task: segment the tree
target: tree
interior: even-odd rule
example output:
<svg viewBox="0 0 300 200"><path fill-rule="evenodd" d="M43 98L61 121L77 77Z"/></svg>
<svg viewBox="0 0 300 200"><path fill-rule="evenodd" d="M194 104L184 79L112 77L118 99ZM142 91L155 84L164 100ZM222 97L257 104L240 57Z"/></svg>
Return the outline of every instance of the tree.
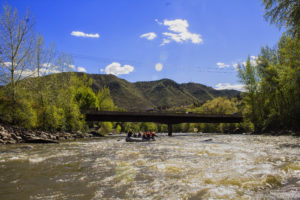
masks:
<svg viewBox="0 0 300 200"><path fill-rule="evenodd" d="M283 34L276 48L263 47L258 57L258 61L256 66L251 65L251 62L239 67L239 73L241 81L245 84L247 90L244 96L244 100L245 104L244 109L246 115L246 119L250 119L253 124L256 131L264 131L288 129L299 130L300 110L300 60L300 40L296 37L292 37L289 35Z"/></svg>
<svg viewBox="0 0 300 200"><path fill-rule="evenodd" d="M236 98L230 99L229 99L225 97L220 97L210 100L205 103L200 107L195 107L189 110L195 113L216 114L230 114L237 113L239 110L238 105L239 107L239 103ZM193 132L195 128L199 130L199 131L208 132L223 132L226 130L233 130L236 128L236 124L217 124L204 123L200 124L185 124L187 125L182 124L181 129L182 131L186 131Z"/></svg>
<svg viewBox="0 0 300 200"><path fill-rule="evenodd" d="M102 89L97 92L98 106L98 110L103 111L110 111L114 110L114 106L115 107L111 96L110 93L110 91L108 87L103 87Z"/></svg>
<svg viewBox="0 0 300 200"><path fill-rule="evenodd" d="M12 9L12 6L5 5L3 11L0 15L0 84L4 84L9 86L7 95L15 103L17 99L17 84L19 80L23 78L32 75L25 73L29 71L34 71L30 63L31 58L32 54L34 39L33 29L34 23L28 10L22 18L20 18L16 9Z"/></svg>
<svg viewBox="0 0 300 200"><path fill-rule="evenodd" d="M256 66L255 66L250 62L250 58L249 57L246 63L238 66L238 71L240 79L240 80L245 86L246 91L245 95L244 100L245 101L247 106L246 109L246 114L249 119L254 123L255 128L254 129L259 132L262 128L262 119L263 117L261 112L262 110L262 101L261 96L259 93L259 88L260 90L259 83L260 79L258 71Z"/></svg>
<svg viewBox="0 0 300 200"><path fill-rule="evenodd" d="M269 22L276 24L280 27L281 27L285 26L289 31L291 33L294 35L298 35L299 37L300 29L300 1L298 0L263 0L263 4L265 5L265 11L266 9L265 17L271 21Z"/></svg>

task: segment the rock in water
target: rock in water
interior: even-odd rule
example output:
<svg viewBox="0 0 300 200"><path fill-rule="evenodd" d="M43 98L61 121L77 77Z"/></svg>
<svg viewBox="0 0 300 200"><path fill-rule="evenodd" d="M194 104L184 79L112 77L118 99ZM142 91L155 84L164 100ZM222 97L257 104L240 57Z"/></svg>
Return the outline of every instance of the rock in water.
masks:
<svg viewBox="0 0 300 200"><path fill-rule="evenodd" d="M207 139L202 141L200 142L212 142L212 139Z"/></svg>
<svg viewBox="0 0 300 200"><path fill-rule="evenodd" d="M32 137L25 140L26 143L59 143L59 142L54 140L46 139L36 137Z"/></svg>

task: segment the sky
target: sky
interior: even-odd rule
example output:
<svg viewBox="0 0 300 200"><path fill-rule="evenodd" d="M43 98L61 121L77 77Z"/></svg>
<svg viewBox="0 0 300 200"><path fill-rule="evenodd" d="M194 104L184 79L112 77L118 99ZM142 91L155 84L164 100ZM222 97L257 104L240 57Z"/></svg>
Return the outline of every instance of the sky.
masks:
<svg viewBox="0 0 300 200"><path fill-rule="evenodd" d="M25 13L26 9L29 9L36 22L35 30L42 34L47 44L54 43L58 51L67 53L72 55L76 71L81 71L94 74L113 74L130 82L143 81L150 81L168 78L180 83L194 82L204 84L217 89L241 89L242 85L238 80L236 68L237 64L242 63L250 57L253 63L263 46L275 46L282 32L275 26L270 24L263 18L264 8L260 0L142 0L9 0L0 2L1 6L6 2L10 5L17 8L20 14Z"/></svg>

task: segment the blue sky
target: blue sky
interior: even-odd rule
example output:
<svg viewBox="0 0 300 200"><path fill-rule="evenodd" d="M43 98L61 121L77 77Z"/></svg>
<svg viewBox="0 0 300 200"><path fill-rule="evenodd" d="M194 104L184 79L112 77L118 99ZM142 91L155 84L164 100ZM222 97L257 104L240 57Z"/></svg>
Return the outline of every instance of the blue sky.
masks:
<svg viewBox="0 0 300 200"><path fill-rule="evenodd" d="M74 63L80 71L85 69L87 73L111 73L132 82L139 81L148 81L166 78L172 79L179 83L188 82L195 82L218 88L238 88L239 81L234 66L238 63L244 62L248 56L257 56L262 46L274 46L282 33L274 26L265 21L263 17L264 12L261 0L135 0L20 0L8 0L7 3L17 8L23 14L28 7L36 21L36 30L43 35L47 43L55 43L57 49L73 55Z"/></svg>

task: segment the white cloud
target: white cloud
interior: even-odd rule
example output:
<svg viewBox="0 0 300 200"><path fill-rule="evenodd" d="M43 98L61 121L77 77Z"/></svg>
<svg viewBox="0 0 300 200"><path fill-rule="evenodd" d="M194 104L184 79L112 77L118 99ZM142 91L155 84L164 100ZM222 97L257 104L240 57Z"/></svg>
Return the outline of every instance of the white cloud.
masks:
<svg viewBox="0 0 300 200"><path fill-rule="evenodd" d="M95 38L99 38L101 36L97 33L93 34L89 34L79 31L72 31L71 34L72 36L79 37Z"/></svg>
<svg viewBox="0 0 300 200"><path fill-rule="evenodd" d="M87 72L85 68L83 67L77 67L77 71L80 72Z"/></svg>
<svg viewBox="0 0 300 200"><path fill-rule="evenodd" d="M258 65L258 59L257 61L258 57L254 56L250 56L250 64L255 67ZM241 62L243 63L241 64L245 66L247 62L248 61L244 61L245 62Z"/></svg>
<svg viewBox="0 0 300 200"><path fill-rule="evenodd" d="M252 64L255 68L258 64L258 59L257 61L258 57L254 56L251 56L250 59L251 66Z"/></svg>
<svg viewBox="0 0 300 200"><path fill-rule="evenodd" d="M101 68L100 71L100 72L104 72L106 70Z"/></svg>
<svg viewBox="0 0 300 200"><path fill-rule="evenodd" d="M64 71L70 71L67 69L62 68L64 67L57 66L52 63L42 63L40 66L39 71L39 75L42 76L51 74L56 73L60 73ZM17 76L22 75L20 76L24 78L27 77L37 77L38 75L38 70L37 68L33 69L28 69L28 68L21 70L19 66L18 69L15 70L15 73ZM4 62L0 64L6 67L10 67L11 66L11 62ZM76 67L73 65L68 65L69 68L73 69ZM66 64L67 63L63 64L66 65Z"/></svg>
<svg viewBox="0 0 300 200"><path fill-rule="evenodd" d="M43 67L39 69L39 72L40 76L48 75L51 74L55 73L59 73L62 71L57 68L59 67L54 67L56 66L50 68L46 66L49 66L49 63L45 63L41 65L43 66ZM20 77L37 77L38 75L38 70L36 69L33 70L27 69L23 70L17 70L16 69L15 74L20 75L22 76Z"/></svg>
<svg viewBox="0 0 300 200"><path fill-rule="evenodd" d="M11 62L4 62L0 63L0 65L5 66L3 67L10 68L11 66Z"/></svg>
<svg viewBox="0 0 300 200"><path fill-rule="evenodd" d="M75 70L75 65L69 64L71 65L68 65L69 68L73 70Z"/></svg>
<svg viewBox="0 0 300 200"><path fill-rule="evenodd" d="M156 38L157 37L156 33L152 32L150 32L148 33L143 34L139 37L144 38L146 38L148 40L152 40Z"/></svg>
<svg viewBox="0 0 300 200"><path fill-rule="evenodd" d="M155 70L157 71L161 71L163 69L163 65L161 63L157 63L155 66Z"/></svg>
<svg viewBox="0 0 300 200"><path fill-rule="evenodd" d="M160 46L162 46L171 42L170 40L164 38L163 41Z"/></svg>
<svg viewBox="0 0 300 200"><path fill-rule="evenodd" d="M233 67L237 72L239 64L240 63L234 63L231 65L220 62L217 63L218 68L228 68ZM250 56L250 64L255 67L258 65L258 57L254 56ZM248 61L243 61L242 60L241 65L244 65L245 66L247 62Z"/></svg>
<svg viewBox="0 0 300 200"><path fill-rule="evenodd" d="M230 89L242 91L245 91L245 86L242 84L236 84L224 83L220 83L216 85L215 89L218 90Z"/></svg>
<svg viewBox="0 0 300 200"><path fill-rule="evenodd" d="M19 75L24 78L27 77L36 77L38 75L37 70L31 70L28 69L24 70L17 70L16 69L15 74L19 76Z"/></svg>
<svg viewBox="0 0 300 200"><path fill-rule="evenodd" d="M155 23L156 22L160 25L164 24L157 19L155 19Z"/></svg>
<svg viewBox="0 0 300 200"><path fill-rule="evenodd" d="M50 68L51 66L55 66L51 63L43 63L41 66L45 68Z"/></svg>
<svg viewBox="0 0 300 200"><path fill-rule="evenodd" d="M164 37L162 44L160 45L164 45L169 43L172 41L174 41L178 43L181 43L185 41L190 41L195 44L199 44L203 42L203 41L200 34L192 33L188 31L188 29L189 25L187 20L177 19L173 20L164 20L163 25L168 27L168 30L173 32L164 32L163 35L167 37L165 39ZM162 24L157 20L155 21L159 24Z"/></svg>
<svg viewBox="0 0 300 200"><path fill-rule="evenodd" d="M68 70L74 71L83 72L87 72L87 70L83 67L78 66L71 64L69 64L65 63L64 65L70 69ZM50 66L49 63L48 65Z"/></svg>
<svg viewBox="0 0 300 200"><path fill-rule="evenodd" d="M106 66L105 70L106 74L112 74L117 76L123 74L127 74L131 73L134 69L134 67L129 65L125 65L121 66L121 64L116 62L111 63L110 65Z"/></svg>
<svg viewBox="0 0 300 200"><path fill-rule="evenodd" d="M228 68L231 66L229 65L221 62L217 62L219 63L216 63L219 69L220 68Z"/></svg>
<svg viewBox="0 0 300 200"><path fill-rule="evenodd" d="M235 70L237 70L239 65L238 63L235 63L231 66L233 66Z"/></svg>

